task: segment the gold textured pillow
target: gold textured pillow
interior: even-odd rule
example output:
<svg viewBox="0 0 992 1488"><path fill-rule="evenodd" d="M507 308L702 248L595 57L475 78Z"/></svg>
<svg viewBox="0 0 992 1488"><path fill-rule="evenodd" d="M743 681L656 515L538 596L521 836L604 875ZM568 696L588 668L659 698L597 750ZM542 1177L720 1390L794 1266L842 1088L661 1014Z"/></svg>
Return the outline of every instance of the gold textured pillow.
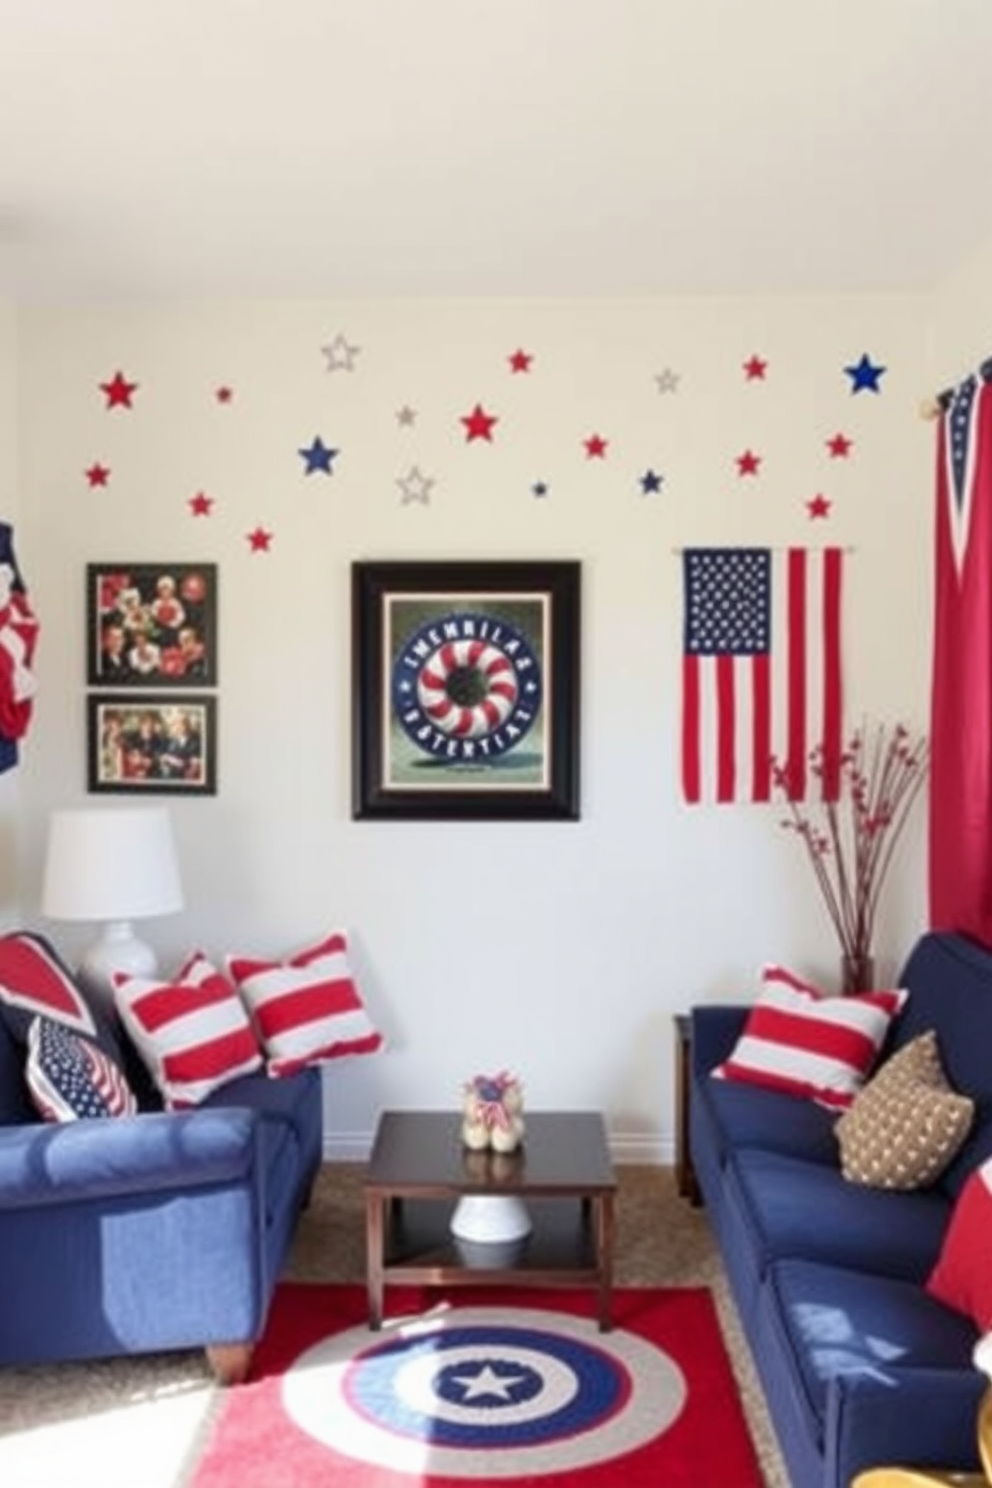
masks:
<svg viewBox="0 0 992 1488"><path fill-rule="evenodd" d="M947 1081L940 1057L936 1034L932 1029L917 1037L883 1064L835 1125L844 1177L851 1182L879 1188L909 1190L924 1187L934 1182L956 1155L968 1135L974 1116L974 1101L954 1091Z"/></svg>

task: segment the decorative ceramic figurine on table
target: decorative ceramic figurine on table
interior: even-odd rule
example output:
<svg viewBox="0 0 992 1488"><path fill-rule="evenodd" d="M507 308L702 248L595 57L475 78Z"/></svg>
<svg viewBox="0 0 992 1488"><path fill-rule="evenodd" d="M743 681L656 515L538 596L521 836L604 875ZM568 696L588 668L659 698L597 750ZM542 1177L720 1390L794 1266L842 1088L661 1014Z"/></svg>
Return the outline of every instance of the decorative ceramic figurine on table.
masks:
<svg viewBox="0 0 992 1488"><path fill-rule="evenodd" d="M514 1152L523 1140L525 1125L522 1114L523 1094L521 1082L505 1071L493 1076L477 1075L463 1086L463 1108L462 1141L471 1150L491 1149L498 1153Z"/></svg>

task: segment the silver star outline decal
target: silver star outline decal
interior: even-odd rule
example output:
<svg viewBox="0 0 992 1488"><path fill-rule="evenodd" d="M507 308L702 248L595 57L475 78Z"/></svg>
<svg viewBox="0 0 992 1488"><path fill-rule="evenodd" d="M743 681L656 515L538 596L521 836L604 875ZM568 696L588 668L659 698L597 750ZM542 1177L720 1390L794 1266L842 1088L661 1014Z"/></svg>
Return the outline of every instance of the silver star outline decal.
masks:
<svg viewBox="0 0 992 1488"><path fill-rule="evenodd" d="M360 347L349 342L341 332L332 341L320 348L327 361L327 371L332 372L340 370L351 372L355 370L355 359L361 351Z"/></svg>
<svg viewBox="0 0 992 1488"><path fill-rule="evenodd" d="M401 504L405 505L416 501L428 506L435 479L422 473L417 465L411 465L406 475L397 479L396 483L402 492Z"/></svg>

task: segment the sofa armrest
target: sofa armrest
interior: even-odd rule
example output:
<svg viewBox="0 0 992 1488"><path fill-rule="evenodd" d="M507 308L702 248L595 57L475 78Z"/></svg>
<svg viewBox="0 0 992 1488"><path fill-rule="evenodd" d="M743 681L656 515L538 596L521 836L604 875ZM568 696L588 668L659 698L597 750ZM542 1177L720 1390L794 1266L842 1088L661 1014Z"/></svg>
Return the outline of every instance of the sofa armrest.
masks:
<svg viewBox="0 0 992 1488"><path fill-rule="evenodd" d="M254 1112L242 1107L138 1115L130 1117L0 1128L0 1211L180 1188L186 1190L244 1180L254 1169L258 1118Z"/></svg>
<svg viewBox="0 0 992 1488"><path fill-rule="evenodd" d="M691 1009L691 1049L693 1073L697 1077L706 1075L730 1054L744 1026L750 1006L741 1004L697 1006Z"/></svg>
<svg viewBox="0 0 992 1488"><path fill-rule="evenodd" d="M897 1369L880 1365L877 1376L841 1375L831 1380L827 1405L825 1488L848 1488L856 1474L868 1468L885 1465L971 1471L978 1468L977 1421L980 1402L989 1382L984 1374L972 1369Z"/></svg>

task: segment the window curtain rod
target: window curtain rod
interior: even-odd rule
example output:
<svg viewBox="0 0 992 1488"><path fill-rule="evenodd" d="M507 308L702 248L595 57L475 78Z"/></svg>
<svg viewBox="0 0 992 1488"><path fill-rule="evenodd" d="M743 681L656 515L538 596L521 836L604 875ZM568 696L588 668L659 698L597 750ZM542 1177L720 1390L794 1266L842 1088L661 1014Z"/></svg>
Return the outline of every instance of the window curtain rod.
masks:
<svg viewBox="0 0 992 1488"><path fill-rule="evenodd" d="M920 408L921 417L932 420L938 418L950 405L956 393L974 374L970 374L955 385L922 402ZM992 382L992 356L981 363L976 374L983 383Z"/></svg>

